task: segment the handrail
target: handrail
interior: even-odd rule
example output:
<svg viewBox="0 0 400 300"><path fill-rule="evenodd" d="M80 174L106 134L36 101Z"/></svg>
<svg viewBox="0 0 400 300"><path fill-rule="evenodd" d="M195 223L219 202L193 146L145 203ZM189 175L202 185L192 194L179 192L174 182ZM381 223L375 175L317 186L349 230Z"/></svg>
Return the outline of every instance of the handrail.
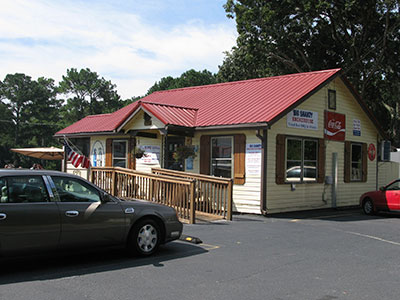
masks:
<svg viewBox="0 0 400 300"><path fill-rule="evenodd" d="M195 223L195 179L190 179L180 178L164 175L159 175L148 173L117 167L92 167L90 177L92 182L113 195L123 198L133 198L151 201L167 205L175 208L178 214L181 218L188 219L191 224Z"/></svg>
<svg viewBox="0 0 400 300"><path fill-rule="evenodd" d="M172 176L162 175L161 174L157 175L153 173L150 173L144 172L118 167L92 167L91 170L92 172L97 170L108 171L117 171L122 174L133 175L142 176L150 178L159 179L163 179L167 182L177 182L181 183L185 182L189 183L193 181L192 179L182 178L177 178Z"/></svg>
<svg viewBox="0 0 400 300"><path fill-rule="evenodd" d="M152 173L159 175L165 175L183 178L193 179L196 183L196 210L200 212L225 217L229 220L232 220L233 192L233 180L228 178L224 178L206 175L159 168L152 168Z"/></svg>
<svg viewBox="0 0 400 300"><path fill-rule="evenodd" d="M189 178L196 179L207 180L219 183L228 183L233 179L226 178L207 175L193 173L180 171L173 170L160 168L151 168L152 172L153 173L157 174L159 172L163 174L166 174L183 178Z"/></svg>

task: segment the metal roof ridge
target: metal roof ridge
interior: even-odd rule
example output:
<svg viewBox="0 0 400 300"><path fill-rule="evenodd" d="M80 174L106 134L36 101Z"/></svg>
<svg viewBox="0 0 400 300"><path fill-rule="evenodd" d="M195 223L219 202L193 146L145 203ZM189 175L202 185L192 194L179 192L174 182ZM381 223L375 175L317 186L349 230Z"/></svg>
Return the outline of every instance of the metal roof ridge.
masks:
<svg viewBox="0 0 400 300"><path fill-rule="evenodd" d="M84 118L92 118L101 117L111 115L114 113L105 113L103 114L89 115Z"/></svg>
<svg viewBox="0 0 400 300"><path fill-rule="evenodd" d="M180 88L167 90L157 91L152 94L166 93L179 91L184 90L202 89L206 88L222 86L228 85L245 84L243 83L262 81L277 79L280 79L284 77L296 77L300 76L316 74L321 73L325 73L332 72L336 73L342 70L341 68L337 68L333 69L330 69L314 71L297 73L280 75L273 76L267 77L257 78L242 80L227 82L205 85L189 87Z"/></svg>
<svg viewBox="0 0 400 300"><path fill-rule="evenodd" d="M194 110L198 111L199 109L199 108L184 106L172 104L163 103L159 103L150 101L141 101L141 103L154 105L165 106L179 108Z"/></svg>

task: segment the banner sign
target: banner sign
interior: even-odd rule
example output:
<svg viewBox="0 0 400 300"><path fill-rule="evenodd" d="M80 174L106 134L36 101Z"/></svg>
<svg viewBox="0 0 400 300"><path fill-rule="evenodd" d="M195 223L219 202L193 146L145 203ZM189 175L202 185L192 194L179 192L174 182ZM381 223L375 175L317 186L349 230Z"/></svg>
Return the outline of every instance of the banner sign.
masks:
<svg viewBox="0 0 400 300"><path fill-rule="evenodd" d="M324 137L327 139L339 141L344 141L345 139L345 132L346 128L345 123L345 115L329 111L325 111L325 120Z"/></svg>
<svg viewBox="0 0 400 300"><path fill-rule="evenodd" d="M144 151L146 151L145 152L142 158L138 159L137 158L137 162L142 164L149 165L160 164L160 160L159 162L160 157L160 153L161 147L156 145L140 145L140 149Z"/></svg>
<svg viewBox="0 0 400 300"><path fill-rule="evenodd" d="M287 114L287 127L288 127L311 130L318 130L318 112L309 111L307 110L295 109Z"/></svg>

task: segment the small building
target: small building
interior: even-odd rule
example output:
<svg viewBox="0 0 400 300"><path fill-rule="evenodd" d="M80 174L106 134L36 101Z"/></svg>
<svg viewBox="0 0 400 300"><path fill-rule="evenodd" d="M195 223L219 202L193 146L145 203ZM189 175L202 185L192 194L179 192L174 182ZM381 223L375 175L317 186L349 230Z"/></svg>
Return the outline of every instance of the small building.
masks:
<svg viewBox="0 0 400 300"><path fill-rule="evenodd" d="M117 166L150 172L152 167L158 167L233 178L233 211L248 213L270 213L357 205L361 193L377 188L380 169L377 156L378 146L385 135L371 112L339 69L328 70L162 91L154 93L113 113L89 116L56 133L56 137L66 136L90 154L92 166ZM175 149L183 145L192 145L196 153L196 158L178 162L174 158ZM137 149L145 150L145 155L139 159L134 156Z"/></svg>

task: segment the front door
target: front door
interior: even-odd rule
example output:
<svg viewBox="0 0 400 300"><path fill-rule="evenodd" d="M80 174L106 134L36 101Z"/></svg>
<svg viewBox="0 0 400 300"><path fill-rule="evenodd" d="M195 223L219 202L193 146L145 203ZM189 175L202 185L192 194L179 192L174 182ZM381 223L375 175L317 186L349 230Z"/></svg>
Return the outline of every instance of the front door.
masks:
<svg viewBox="0 0 400 300"><path fill-rule="evenodd" d="M65 176L52 176L60 201L57 203L59 207L61 220L61 230L60 245L63 247L81 246L79 247L120 244L125 234L125 216L119 203L113 202L102 203L100 193L95 187L84 181L79 179Z"/></svg>
<svg viewBox="0 0 400 300"><path fill-rule="evenodd" d="M32 251L45 250L57 248L60 234L60 217L56 203L50 201L47 189L41 176L36 175L28 176L12 176L0 178L1 199L0 206L0 251L9 254L15 254L28 253Z"/></svg>
<svg viewBox="0 0 400 300"><path fill-rule="evenodd" d="M179 146L183 146L185 143L185 137L169 136L167 137L166 148L167 150L165 156L166 154L166 159L164 168L174 170L180 171L184 171L184 160L178 161L174 158L174 154Z"/></svg>

